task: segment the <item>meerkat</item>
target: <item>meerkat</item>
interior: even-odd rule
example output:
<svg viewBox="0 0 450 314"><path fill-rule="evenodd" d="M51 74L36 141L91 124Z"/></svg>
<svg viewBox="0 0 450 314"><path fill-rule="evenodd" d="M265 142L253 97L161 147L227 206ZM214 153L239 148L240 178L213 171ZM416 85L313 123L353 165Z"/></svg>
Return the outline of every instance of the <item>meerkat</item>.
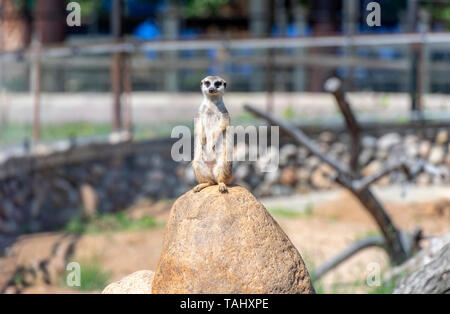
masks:
<svg viewBox="0 0 450 314"><path fill-rule="evenodd" d="M230 124L230 117L223 101L223 97L227 84L225 80L217 76L208 76L202 80L200 86L204 97L199 109L194 128L195 137L194 144L194 159L192 164L196 179L199 184L194 187L194 192L198 192L207 187L213 185L218 184L218 190L222 193L228 193L227 185L231 183L232 179L232 163L228 156L229 142L226 134L227 128Z"/></svg>

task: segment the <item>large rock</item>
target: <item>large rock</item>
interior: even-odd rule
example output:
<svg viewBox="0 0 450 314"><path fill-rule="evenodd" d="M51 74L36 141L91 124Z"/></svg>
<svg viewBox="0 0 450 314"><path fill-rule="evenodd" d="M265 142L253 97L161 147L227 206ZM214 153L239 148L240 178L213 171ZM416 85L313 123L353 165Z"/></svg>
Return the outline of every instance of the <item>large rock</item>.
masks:
<svg viewBox="0 0 450 314"><path fill-rule="evenodd" d="M227 194L220 194L216 185L195 193L190 191L179 198L173 205L168 222L161 255L156 271L152 289L153 293L314 293L309 275L300 254L276 222L259 201L247 190L238 186L230 187Z"/></svg>
<svg viewBox="0 0 450 314"><path fill-rule="evenodd" d="M152 288L152 284L154 277L154 272L149 270L141 270L133 273L116 282L110 284L103 290L102 294L151 294Z"/></svg>

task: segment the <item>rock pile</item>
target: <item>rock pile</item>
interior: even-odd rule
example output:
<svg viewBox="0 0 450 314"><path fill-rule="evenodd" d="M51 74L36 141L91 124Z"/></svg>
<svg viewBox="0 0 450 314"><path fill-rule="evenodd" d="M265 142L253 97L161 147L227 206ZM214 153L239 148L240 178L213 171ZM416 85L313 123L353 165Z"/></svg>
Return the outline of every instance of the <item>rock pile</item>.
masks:
<svg viewBox="0 0 450 314"><path fill-rule="evenodd" d="M53 230L64 226L70 219L79 214L79 209L84 207L86 215L119 211L142 199L176 198L197 184L189 162L174 162L170 155L173 139L166 140L155 140L114 145L110 144L92 147L86 146L76 146L65 152L54 151L44 156L20 159L8 159L3 161L0 153L0 233L13 234ZM328 178L334 171L304 148L282 141L279 157L279 168L273 172L261 172L262 164L267 161L262 157L256 162L234 162L234 171L237 184L245 187L257 196L282 196L317 189L329 189L335 185ZM449 128L428 134L421 138L413 134L388 133L378 137L363 135L360 159L364 174L368 175L380 169L387 163L401 156L412 158L424 158L441 170L447 177L441 178L422 173L415 179L415 184L424 185L437 184L443 181L450 184L450 153ZM350 161L349 139L348 135L323 132L312 137L329 156L346 163ZM398 183L404 179L403 174L395 172L375 183L381 185ZM243 159L248 151L244 144L235 150ZM39 164L44 166L38 169L32 168Z"/></svg>

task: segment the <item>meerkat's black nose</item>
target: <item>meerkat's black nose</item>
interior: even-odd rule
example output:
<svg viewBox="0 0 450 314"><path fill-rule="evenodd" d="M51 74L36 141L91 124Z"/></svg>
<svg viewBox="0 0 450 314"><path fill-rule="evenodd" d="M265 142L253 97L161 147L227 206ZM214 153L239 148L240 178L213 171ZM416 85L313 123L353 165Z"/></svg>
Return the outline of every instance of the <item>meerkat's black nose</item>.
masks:
<svg viewBox="0 0 450 314"><path fill-rule="evenodd" d="M212 93L216 90L213 88L209 88L208 92L209 91L211 93Z"/></svg>

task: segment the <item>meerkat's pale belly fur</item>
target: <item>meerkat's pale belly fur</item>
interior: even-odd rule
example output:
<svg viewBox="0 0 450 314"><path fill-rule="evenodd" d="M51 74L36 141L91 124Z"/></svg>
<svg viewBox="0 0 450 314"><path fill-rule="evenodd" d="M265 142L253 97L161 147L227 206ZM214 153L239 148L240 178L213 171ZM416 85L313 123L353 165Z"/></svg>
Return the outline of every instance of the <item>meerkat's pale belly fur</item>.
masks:
<svg viewBox="0 0 450 314"><path fill-rule="evenodd" d="M232 162L228 155L229 141L226 135L226 130L230 123L230 118L228 113L223 109L221 110L217 109L217 105L205 99L200 108L200 110L195 122L194 159L192 164L197 181L201 184L217 184L221 183L230 184L232 180Z"/></svg>

